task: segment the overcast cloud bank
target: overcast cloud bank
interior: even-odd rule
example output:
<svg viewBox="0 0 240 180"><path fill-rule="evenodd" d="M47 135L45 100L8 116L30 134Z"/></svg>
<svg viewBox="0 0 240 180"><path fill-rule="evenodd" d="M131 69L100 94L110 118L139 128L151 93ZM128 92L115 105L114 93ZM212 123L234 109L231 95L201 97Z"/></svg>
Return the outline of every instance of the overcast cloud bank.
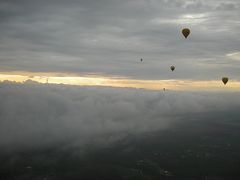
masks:
<svg viewBox="0 0 240 180"><path fill-rule="evenodd" d="M177 68L176 78L185 79L191 78L202 79L214 79L226 75L234 79L239 79L239 61L226 54L238 53L240 44L239 38L240 10L240 4L239 0L183 0L87 0L43 0L39 1L33 0L10 1L0 0L0 38L1 42L0 49L0 71L63 72L86 74L87 73L121 76L142 79L164 79L168 78L169 65L175 64ZM186 41L181 34L182 27L188 27L193 31ZM144 65L139 66L140 57L144 59Z"/></svg>
<svg viewBox="0 0 240 180"><path fill-rule="evenodd" d="M239 116L240 100L239 93L220 93L198 92L192 93L188 92L160 91L150 91L138 89L130 89L103 87L79 87L60 85L52 85L32 83L18 84L5 82L0 84L0 147L5 149L46 147L61 143L67 143L73 146L81 146L87 143L93 143L105 145L125 137L130 134L137 135L146 132L153 132L168 128L176 122L184 122L188 115L192 117L204 114L206 117L211 114L217 117L217 114L228 113L234 116Z"/></svg>

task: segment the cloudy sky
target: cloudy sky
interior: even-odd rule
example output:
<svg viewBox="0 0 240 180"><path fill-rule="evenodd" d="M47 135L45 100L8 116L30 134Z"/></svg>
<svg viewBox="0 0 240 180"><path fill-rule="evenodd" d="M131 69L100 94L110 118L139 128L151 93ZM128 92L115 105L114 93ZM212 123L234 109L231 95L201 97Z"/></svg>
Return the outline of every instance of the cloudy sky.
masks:
<svg viewBox="0 0 240 180"><path fill-rule="evenodd" d="M119 1L115 0L40 0L0 0L0 80L15 80L32 78L40 82L56 82L57 77L59 82L72 82L69 84L102 85L101 78L108 82L107 85L115 84L109 80L122 79L117 82L118 86L138 86L142 84L151 88L155 86L157 81L165 80L170 84L169 88L177 83L189 86L190 82L201 82L205 88L211 82L216 84L215 89L223 76L227 76L231 79L230 86L239 88L240 75L239 71L240 63L240 0L123 0ZM191 33L188 39L184 39L180 32L183 27L191 28ZM176 70L172 73L168 68L172 65L176 65ZM82 77L91 78L84 83ZM122 83L123 79L130 82ZM140 58L144 60L141 64Z"/></svg>

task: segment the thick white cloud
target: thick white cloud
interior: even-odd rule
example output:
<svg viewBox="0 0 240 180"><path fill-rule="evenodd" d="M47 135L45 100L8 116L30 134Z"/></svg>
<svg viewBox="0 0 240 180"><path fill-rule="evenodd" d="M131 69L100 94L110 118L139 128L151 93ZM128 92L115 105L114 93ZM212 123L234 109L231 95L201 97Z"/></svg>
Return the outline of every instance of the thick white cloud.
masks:
<svg viewBox="0 0 240 180"><path fill-rule="evenodd" d="M233 52L235 53L230 53L226 55L228 57L232 59L240 61L240 52Z"/></svg>
<svg viewBox="0 0 240 180"><path fill-rule="evenodd" d="M149 91L138 89L134 89L87 87L79 87L59 85L45 85L34 83L17 84L4 82L0 84L0 147L9 149L53 146L59 143L66 143L72 146L81 146L87 143L109 144L129 135L137 135L146 132L153 132L168 128L176 122L184 122L190 114L192 117L200 115L217 114L227 112L237 112L236 109L240 107L240 98L239 94L229 93L200 93L165 91Z"/></svg>

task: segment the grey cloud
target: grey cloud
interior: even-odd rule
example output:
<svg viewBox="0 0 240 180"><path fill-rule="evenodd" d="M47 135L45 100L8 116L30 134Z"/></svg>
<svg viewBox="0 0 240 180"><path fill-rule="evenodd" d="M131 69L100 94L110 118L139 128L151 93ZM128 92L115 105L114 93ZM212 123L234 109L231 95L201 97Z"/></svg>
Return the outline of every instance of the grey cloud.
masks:
<svg viewBox="0 0 240 180"><path fill-rule="evenodd" d="M228 2L211 0L181 1L134 0L128 1L97 0L83 1L32 1L24 0L22 1L0 1L0 22L1 26L0 65L2 71L10 70L71 72L78 73L96 73L108 75L117 75L145 79L165 79L170 77L165 72L169 65L174 64L184 73L178 73L177 78L189 78L195 71L190 69L197 64L204 62L204 58L215 59L212 63L216 63L216 68L222 71L217 62L219 57L227 61L224 56L230 52L239 50L239 12L239 1L233 0ZM180 33L181 27L189 26L193 31L188 41L184 41ZM200 75L194 78L211 79L212 75L207 68L202 67ZM141 57L145 59L146 65L140 68L137 63ZM238 75L229 69L227 73L237 79ZM234 9L227 11L220 7L229 7L234 5ZM199 14L204 16L203 21L199 21ZM159 23L152 22L157 19Z"/></svg>
<svg viewBox="0 0 240 180"><path fill-rule="evenodd" d="M79 87L59 85L43 85L29 81L23 84L4 82L0 84L0 147L3 149L11 149L45 147L54 146L60 143L66 143L70 146L83 146L87 143L93 143L103 145L107 145L125 137L130 134L137 135L147 132L159 131L170 127L175 123L184 121L188 116L197 117L200 115L209 116L207 115L222 116L218 114L227 112L237 115L240 104L239 93L200 93L165 91L167 92L150 91L133 89L85 87Z"/></svg>
<svg viewBox="0 0 240 180"><path fill-rule="evenodd" d="M240 4L230 3L221 3L218 7L217 5L217 10L234 10L238 8L240 7L238 7L239 5Z"/></svg>

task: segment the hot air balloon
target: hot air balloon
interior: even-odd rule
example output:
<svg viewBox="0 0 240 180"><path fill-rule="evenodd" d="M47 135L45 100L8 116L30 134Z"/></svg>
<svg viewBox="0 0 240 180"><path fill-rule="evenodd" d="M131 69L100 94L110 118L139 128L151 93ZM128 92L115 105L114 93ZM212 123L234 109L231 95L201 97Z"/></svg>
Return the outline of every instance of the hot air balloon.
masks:
<svg viewBox="0 0 240 180"><path fill-rule="evenodd" d="M143 61L142 57L141 59L141 63Z"/></svg>
<svg viewBox="0 0 240 180"><path fill-rule="evenodd" d="M173 72L175 70L175 66L171 66L170 68Z"/></svg>
<svg viewBox="0 0 240 180"><path fill-rule="evenodd" d="M223 76L222 81L224 84L225 85L226 85L228 81L228 77L224 77Z"/></svg>
<svg viewBox="0 0 240 180"><path fill-rule="evenodd" d="M184 28L183 30L182 28L182 33L185 38L187 38L188 37L190 33L190 29L186 28Z"/></svg>

